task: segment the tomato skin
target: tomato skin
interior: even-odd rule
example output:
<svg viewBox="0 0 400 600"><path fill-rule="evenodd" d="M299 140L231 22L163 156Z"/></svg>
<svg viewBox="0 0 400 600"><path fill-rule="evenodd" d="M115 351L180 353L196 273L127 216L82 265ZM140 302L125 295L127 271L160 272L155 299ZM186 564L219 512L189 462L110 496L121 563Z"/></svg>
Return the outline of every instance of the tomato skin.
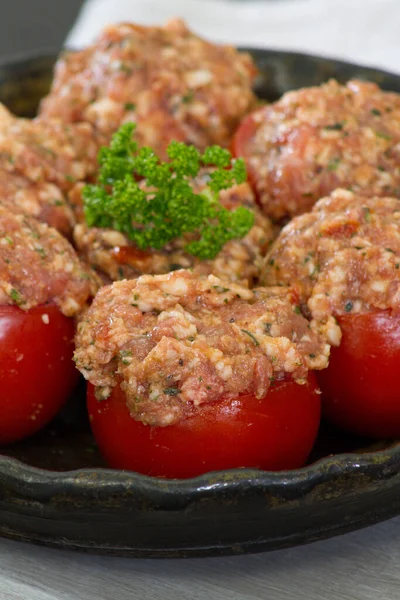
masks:
<svg viewBox="0 0 400 600"><path fill-rule="evenodd" d="M259 114L261 114L265 111L265 107L263 107L254 111L245 117L241 122L233 137L232 144L232 153L234 157L244 159L246 163L246 167L249 181L253 188L253 191L257 194L257 186L259 178L258 172L253 168L248 160L248 157L251 144L259 126Z"/></svg>
<svg viewBox="0 0 400 600"><path fill-rule="evenodd" d="M172 478L190 478L209 471L241 467L256 467L267 470L285 470L303 466L314 444L320 421L320 400L316 378L311 373L307 384L301 386L291 381L280 382L269 391L266 399L258 400L248 393L234 400L224 400L201 407L196 415L166 427L151 427L135 420L129 415L124 393L117 386L107 400L99 401L95 398L93 385L89 384L87 398L89 416L94 436L100 449L111 467L132 470L148 475Z"/></svg>
<svg viewBox="0 0 400 600"><path fill-rule="evenodd" d="M78 383L79 375L72 360L74 331L74 320L63 315L54 304L32 308L26 312L15 306L0 306L0 444L8 444L19 440L36 432L54 417Z"/></svg>
<svg viewBox="0 0 400 600"><path fill-rule="evenodd" d="M319 372L318 377L323 394L322 399L323 413L326 418L335 424L351 432L375 438L400 438L400 380L399 376L400 354L400 315L395 315L388 311L377 311L363 314L341 316L337 319L343 334L341 346L331 349L331 356L328 368Z"/></svg>

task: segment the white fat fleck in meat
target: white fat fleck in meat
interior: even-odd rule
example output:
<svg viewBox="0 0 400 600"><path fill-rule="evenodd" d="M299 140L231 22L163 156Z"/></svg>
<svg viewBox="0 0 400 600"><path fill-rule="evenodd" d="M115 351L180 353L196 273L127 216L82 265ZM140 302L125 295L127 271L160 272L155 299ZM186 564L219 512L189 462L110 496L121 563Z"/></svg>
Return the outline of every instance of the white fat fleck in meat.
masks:
<svg viewBox="0 0 400 600"><path fill-rule="evenodd" d="M161 323L166 321L170 321L174 324L171 327L173 334L179 339L184 339L196 336L197 332L196 326L194 323L194 317L185 311L178 305L176 310L165 311L161 313L158 318L158 322Z"/></svg>
<svg viewBox="0 0 400 600"><path fill-rule="evenodd" d="M227 381L232 375L232 366L229 364L227 364L227 361L219 360L215 365L215 367L218 373L223 380Z"/></svg>
<svg viewBox="0 0 400 600"><path fill-rule="evenodd" d="M346 274L345 270L342 265L337 265L337 266L330 270L330 279L331 279L333 283L338 283L343 282L346 278ZM314 270L309 271L310 276Z"/></svg>
<svg viewBox="0 0 400 600"><path fill-rule="evenodd" d="M174 350L169 348L165 354L166 360L170 362L176 359L178 355L178 353Z"/></svg>
<svg viewBox="0 0 400 600"><path fill-rule="evenodd" d="M202 69L194 71L190 71L186 73L185 78L186 82L190 88L196 88L204 86L212 82L213 78L213 74L208 70Z"/></svg>
<svg viewBox="0 0 400 600"><path fill-rule="evenodd" d="M151 312L153 309L152 304L142 300L138 300L136 301L135 302L142 313Z"/></svg>
<svg viewBox="0 0 400 600"><path fill-rule="evenodd" d="M122 246L126 244L126 240L125 236L121 233L117 231L111 230L104 230L103 235L105 243L111 246Z"/></svg>
<svg viewBox="0 0 400 600"><path fill-rule="evenodd" d="M152 426L166 426L193 415L202 405L236 397L243 392L253 394L261 400L267 396L271 381L276 377L289 377L300 384L305 384L309 368L324 368L328 362L329 348L322 336L311 328L308 322L297 310L297 297L290 288L260 288L253 290L210 275L206 278L186 269L165 275L152 276L146 275L134 280L124 280L102 288L80 321L76 341L75 361L80 371L95 387L100 389L120 385L126 396L128 407L132 417ZM137 305L138 298L147 304L148 310L143 313Z"/></svg>
<svg viewBox="0 0 400 600"><path fill-rule="evenodd" d="M161 284L161 291L177 296L184 296L188 290L186 282L184 278L177 277L173 279L167 280Z"/></svg>
<svg viewBox="0 0 400 600"><path fill-rule="evenodd" d="M384 293L387 289L389 282L384 280L376 280L371 283L371 288L372 290L380 293Z"/></svg>

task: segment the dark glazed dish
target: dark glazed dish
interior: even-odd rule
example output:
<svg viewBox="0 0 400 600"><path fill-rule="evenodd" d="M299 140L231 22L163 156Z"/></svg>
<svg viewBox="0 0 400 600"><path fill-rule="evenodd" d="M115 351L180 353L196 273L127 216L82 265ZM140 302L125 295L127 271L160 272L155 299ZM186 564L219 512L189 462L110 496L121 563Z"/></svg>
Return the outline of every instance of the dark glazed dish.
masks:
<svg viewBox="0 0 400 600"><path fill-rule="evenodd" d="M80 394L78 392L68 407L46 430L22 443L3 448L0 460L0 534L5 537L53 546L105 553L147 557L192 556L239 553L274 549L312 541L359 528L396 515L400 509L400 450L397 444L381 443L368 447L366 441L337 434L333 429L325 430L314 452L311 465L300 470L275 473L246 469L214 473L183 481L164 481L127 472L104 469L88 429ZM256 89L259 95L272 101L289 89L319 84L333 76L343 83L350 78L370 79L385 89L400 92L400 77L391 74L346 63L297 54L254 50L253 55L262 73ZM0 100L17 114L28 116L34 114L39 99L47 92L55 56L24 59L0 65Z"/></svg>

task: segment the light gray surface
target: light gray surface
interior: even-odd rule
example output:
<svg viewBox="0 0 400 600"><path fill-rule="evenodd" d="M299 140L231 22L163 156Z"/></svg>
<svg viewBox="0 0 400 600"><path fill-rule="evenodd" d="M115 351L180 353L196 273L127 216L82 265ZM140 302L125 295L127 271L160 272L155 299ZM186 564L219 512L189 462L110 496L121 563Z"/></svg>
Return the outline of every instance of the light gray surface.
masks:
<svg viewBox="0 0 400 600"><path fill-rule="evenodd" d="M47 48L61 48L66 34L73 23L83 0L0 0L0 60L5 59L7 55L28 52L32 50L36 51Z"/></svg>
<svg viewBox="0 0 400 600"><path fill-rule="evenodd" d="M25 545L7 541L0 541L0 600L221 600L400 600L400 517L390 521L341 537L291 549L255 555L221 558L174 560L146 560L92 556Z"/></svg>

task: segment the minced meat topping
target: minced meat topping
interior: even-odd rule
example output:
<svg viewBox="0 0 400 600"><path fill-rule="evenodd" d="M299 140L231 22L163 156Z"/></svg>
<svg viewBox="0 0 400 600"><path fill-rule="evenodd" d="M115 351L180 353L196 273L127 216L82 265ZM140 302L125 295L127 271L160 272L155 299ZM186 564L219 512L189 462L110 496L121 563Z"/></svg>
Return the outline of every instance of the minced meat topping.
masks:
<svg viewBox="0 0 400 600"><path fill-rule="evenodd" d="M95 44L80 52L67 52L57 62L52 90L41 104L41 114L46 117L57 117L66 122L89 121L108 139L124 121L137 121L137 138L140 144L152 147L158 155L162 155L169 141L173 139L193 144L200 149L212 144L229 145L231 136L242 118L256 103L251 87L257 71L250 56L231 47L212 44L193 34L180 19L170 20L164 27L147 27L125 23L109 26L102 33Z"/></svg>
<svg viewBox="0 0 400 600"><path fill-rule="evenodd" d="M33 182L27 178L15 171L5 170L0 167L0 202L11 209L17 207L23 212L38 219L39 220L48 224L56 229L65 236L70 237L75 221L73 212L69 206L65 195L57 185L43 181Z"/></svg>
<svg viewBox="0 0 400 600"><path fill-rule="evenodd" d="M300 214L308 210L320 198L341 187L370 196L400 196L400 95L383 91L373 82L350 81L344 86L333 80L321 86L301 89L287 93L279 101L264 108L255 114L257 125L254 136L248 143L246 153L249 167L254 175L255 185L266 214L276 219Z"/></svg>
<svg viewBox="0 0 400 600"><path fill-rule="evenodd" d="M97 277L87 266L80 262L73 248L57 231L29 216L8 209L0 204L0 304L16 305L24 310L53 301L66 316L75 316L91 297L95 295L99 284Z"/></svg>
<svg viewBox="0 0 400 600"><path fill-rule="evenodd" d="M120 232L107 229L90 228L84 223L79 223L74 230L74 241L81 256L101 275L113 281L124 278L134 278L144 273L151 274L160 274L183 268L193 268L197 273L212 274L234 281L240 281L252 285L256 282L262 266L262 259L267 251L275 233L270 220L262 214L255 202L254 196L248 184L245 183L220 192L220 201L225 207L233 209L243 205L255 213L255 223L244 239L232 240L226 243L215 259L203 261L185 252L184 246L193 239L193 235L188 235L183 239L175 240L162 250L140 250ZM80 207L79 186L73 192L77 218L82 218ZM204 189L206 180L204 172L195 183L197 193Z"/></svg>
<svg viewBox="0 0 400 600"><path fill-rule="evenodd" d="M67 203L66 194L76 181L82 181L91 177L97 168L97 160L98 144L90 124L84 123L70 125L54 120L35 119L31 120L14 117L0 104L0 199L3 204L16 205L25 212L55 227L65 234L70 234L74 223L74 215Z"/></svg>
<svg viewBox="0 0 400 600"><path fill-rule="evenodd" d="M266 285L291 285L298 291L301 304L310 314L320 331L330 324L329 343L337 345L340 341L340 333L333 323L332 318L339 315L360 313L376 309L391 309L398 312L400 305L400 199L387 197L365 197L339 188L329 196L316 203L311 212L294 218L281 232L266 259L263 281Z"/></svg>
<svg viewBox="0 0 400 600"><path fill-rule="evenodd" d="M133 417L147 424L165 426L191 415L202 404L217 401L223 397L234 398L242 392L250 392L260 399L265 398L272 380L289 375L300 384L304 383L309 369L321 369L328 365L329 347L310 328L308 321L300 314L295 295L287 288L261 288L253 291L210 275L204 278L185 269L165 275L153 276L145 275L135 280L124 280L102 288L78 326L75 357L77 367L95 387L99 400L107 398L113 386L120 384L126 395L128 406Z"/></svg>

